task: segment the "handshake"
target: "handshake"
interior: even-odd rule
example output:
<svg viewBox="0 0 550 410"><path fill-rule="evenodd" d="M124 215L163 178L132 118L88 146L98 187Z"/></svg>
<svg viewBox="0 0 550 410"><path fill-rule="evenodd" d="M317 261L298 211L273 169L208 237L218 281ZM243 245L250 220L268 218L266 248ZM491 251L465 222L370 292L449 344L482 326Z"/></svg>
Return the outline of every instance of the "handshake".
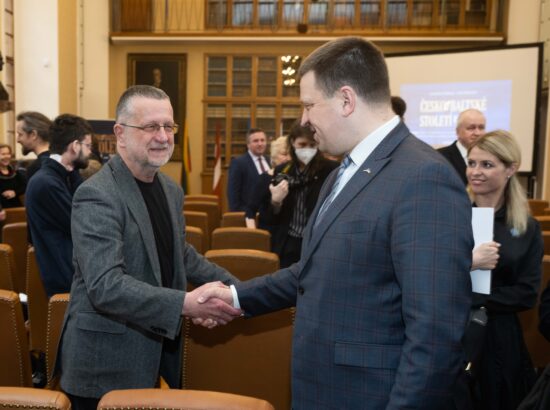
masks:
<svg viewBox="0 0 550 410"><path fill-rule="evenodd" d="M219 325L225 325L237 317L242 316L243 312L239 309L233 307L233 295L230 288L226 285L219 281L205 284L186 294L183 307L182 314L192 319L193 323L211 329Z"/></svg>

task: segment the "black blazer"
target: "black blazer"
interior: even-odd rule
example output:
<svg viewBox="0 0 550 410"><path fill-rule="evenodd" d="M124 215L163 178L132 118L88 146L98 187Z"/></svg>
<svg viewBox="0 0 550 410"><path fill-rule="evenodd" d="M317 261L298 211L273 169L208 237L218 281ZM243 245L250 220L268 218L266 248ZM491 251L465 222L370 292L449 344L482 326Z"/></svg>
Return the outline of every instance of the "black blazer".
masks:
<svg viewBox="0 0 550 410"><path fill-rule="evenodd" d="M279 214L273 214L273 208L270 204L266 217L266 221L270 228L272 235L272 251L279 254L282 249L290 225L294 207L297 201L295 189L290 188L287 196L283 201ZM325 180L332 171L340 165L337 162L328 160L321 156L317 165L315 173L309 180L305 203L307 220L308 220L317 202L321 188ZM276 167L274 171L274 176L280 173L287 167L288 163L284 163ZM285 172L291 175L296 175L296 166L293 164Z"/></svg>
<svg viewBox="0 0 550 410"><path fill-rule="evenodd" d="M453 142L455 143L437 150L447 159L457 172L461 178L465 186L467 185L466 168L466 164L457 146L457 141Z"/></svg>

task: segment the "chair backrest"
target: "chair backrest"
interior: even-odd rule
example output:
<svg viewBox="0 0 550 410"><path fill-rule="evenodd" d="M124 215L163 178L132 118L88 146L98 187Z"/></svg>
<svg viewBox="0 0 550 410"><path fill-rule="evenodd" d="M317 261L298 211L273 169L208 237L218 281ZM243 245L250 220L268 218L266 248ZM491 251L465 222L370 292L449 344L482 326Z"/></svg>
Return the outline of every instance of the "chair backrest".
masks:
<svg viewBox="0 0 550 410"><path fill-rule="evenodd" d="M204 242L204 234L201 228L193 226L186 226L186 241L194 247L199 253L204 254L204 248L203 250Z"/></svg>
<svg viewBox="0 0 550 410"><path fill-rule="evenodd" d="M134 410L151 409L208 410L220 409L229 410L274 410L273 406L269 403L263 400L251 397L211 391L181 390L172 389L168 390L164 389L132 389L130 390L114 390L107 393L101 398L98 406L98 410Z"/></svg>
<svg viewBox="0 0 550 410"><path fill-rule="evenodd" d="M541 369L550 363L550 342L547 341L538 330L539 318L538 310L540 301L540 295L550 280L550 256L545 255L542 264L542 275L537 304L534 308L519 313L520 322L522 326L525 342L532 360L534 366Z"/></svg>
<svg viewBox="0 0 550 410"><path fill-rule="evenodd" d="M43 389L27 387L0 387L0 409L5 410L41 409L48 410L71 410L71 404L67 396L60 391L55 391Z"/></svg>
<svg viewBox="0 0 550 410"><path fill-rule="evenodd" d="M206 212L194 211L183 211L186 227L191 226L197 227L201 229L203 233L203 250L205 251L209 249L210 245L210 236L208 220L208 215Z"/></svg>
<svg viewBox="0 0 550 410"><path fill-rule="evenodd" d="M184 331L183 388L190 389L219 391L261 398L273 404L276 409L288 409L290 405L290 367L293 313L291 308L248 319L236 319L230 324L211 331L191 324L190 320L186 319ZM267 255L269 262L252 267L252 254L260 257L267 252L249 250L235 250L231 252L241 252L246 256L238 262L235 258L225 259L212 257L225 251L207 251L207 258L218 263L237 277L244 280L250 277L273 272L278 268L278 255L271 254Z"/></svg>
<svg viewBox="0 0 550 410"><path fill-rule="evenodd" d="M22 222L27 222L27 218L26 211L25 207L15 207L13 208L5 208L4 210L6 214L6 218L3 222L4 225L13 223Z"/></svg>
<svg viewBox="0 0 550 410"><path fill-rule="evenodd" d="M208 260L226 269L233 274L239 279L244 281L266 273L272 273L279 269L279 258L277 254L270 252L248 249L222 249L218 250L208 250L205 255Z"/></svg>
<svg viewBox="0 0 550 410"><path fill-rule="evenodd" d="M528 201L531 212L533 216L537 216L545 214L544 210L550 206L549 201L545 200L533 199L529 199Z"/></svg>
<svg viewBox="0 0 550 410"><path fill-rule="evenodd" d="M47 337L46 340L46 372L48 380L47 384L47 388L54 388L57 386L58 380L52 378L52 374L55 363L59 343L65 314L70 300L70 294L67 293L53 295L50 299L48 305Z"/></svg>
<svg viewBox="0 0 550 410"><path fill-rule="evenodd" d="M534 218L539 222L541 230L544 231L550 231L550 215L546 215L542 216L535 216Z"/></svg>
<svg viewBox="0 0 550 410"><path fill-rule="evenodd" d="M225 212L222 216L221 227L246 227L245 216L245 212L239 211L241 212Z"/></svg>
<svg viewBox="0 0 550 410"><path fill-rule="evenodd" d="M267 251L271 251L271 235L267 230L259 229L254 229L242 227L225 227L216 229L212 232L211 241L211 249L253 249Z"/></svg>
<svg viewBox="0 0 550 410"><path fill-rule="evenodd" d="M550 231L542 231L543 240L544 244L544 255L550 255Z"/></svg>
<svg viewBox="0 0 550 410"><path fill-rule="evenodd" d="M184 196L186 197L184 198L185 202L197 201L202 202L213 202L217 204L219 204L220 199L217 195L209 194L189 194Z"/></svg>
<svg viewBox="0 0 550 410"><path fill-rule="evenodd" d="M15 266L14 273L15 271L14 290L18 293L24 293L26 290L26 265L28 245L27 232L27 222L17 222L6 224L2 227L2 242L8 244L12 247L13 251Z"/></svg>
<svg viewBox="0 0 550 410"><path fill-rule="evenodd" d="M42 352L46 351L47 318L48 314L48 298L41 278L39 268L36 259L34 247L30 247L27 252L26 275L26 288L28 312L28 316L30 324L30 346L31 350L38 350Z"/></svg>
<svg viewBox="0 0 550 410"><path fill-rule="evenodd" d="M207 233L210 235L212 231L220 226L221 218L221 209L219 204L213 202L201 201L193 201L185 202L184 200L184 211L195 211L206 212L208 216L208 228Z"/></svg>
<svg viewBox="0 0 550 410"><path fill-rule="evenodd" d="M32 374L29 351L21 303L18 296L15 292L4 290L0 290L0 329L2 329L2 334L0 338L0 386L7 386L32 387Z"/></svg>
<svg viewBox="0 0 550 410"><path fill-rule="evenodd" d="M11 246L7 244L0 243L0 289L14 291L15 271L15 264L14 259L13 250Z"/></svg>

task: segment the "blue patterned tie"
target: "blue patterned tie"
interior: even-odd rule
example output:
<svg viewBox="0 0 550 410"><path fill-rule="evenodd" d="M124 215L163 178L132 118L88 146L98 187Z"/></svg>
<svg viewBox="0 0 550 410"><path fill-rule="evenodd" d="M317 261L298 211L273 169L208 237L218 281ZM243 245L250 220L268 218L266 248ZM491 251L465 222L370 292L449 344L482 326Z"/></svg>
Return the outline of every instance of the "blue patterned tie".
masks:
<svg viewBox="0 0 550 410"><path fill-rule="evenodd" d="M341 178L343 174L346 169L352 161L348 154L343 160L340 166L336 177L330 193L323 203L318 213L315 223L314 227L317 227L323 216L333 201L336 195Z"/></svg>

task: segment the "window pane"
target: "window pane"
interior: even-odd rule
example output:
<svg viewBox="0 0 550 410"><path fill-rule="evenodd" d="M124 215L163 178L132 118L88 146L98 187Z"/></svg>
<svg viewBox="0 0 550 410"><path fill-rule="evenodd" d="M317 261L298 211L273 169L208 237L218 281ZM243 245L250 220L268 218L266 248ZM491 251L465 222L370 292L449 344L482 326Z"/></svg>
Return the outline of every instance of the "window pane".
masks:
<svg viewBox="0 0 550 410"><path fill-rule="evenodd" d="M459 23L460 4L460 0L441 0L439 8L441 14L443 25L458 25Z"/></svg>
<svg viewBox="0 0 550 410"><path fill-rule="evenodd" d="M264 130L268 138L273 138L276 134L276 109L275 105L258 105L256 108L256 127L260 128Z"/></svg>
<svg viewBox="0 0 550 410"><path fill-rule="evenodd" d="M432 0L417 0L413 3L413 7L412 26L431 26L432 22L433 3Z"/></svg>
<svg viewBox="0 0 550 410"><path fill-rule="evenodd" d="M231 125L232 135L231 134L232 141L231 154L233 158L246 152L246 134L251 125L250 126L251 112L250 105L232 105L232 121Z"/></svg>
<svg viewBox="0 0 550 410"><path fill-rule="evenodd" d="M282 131L282 135L288 135L289 132L292 125L296 119L301 118L302 113L302 109L300 105L282 105L281 123Z"/></svg>
<svg viewBox="0 0 550 410"><path fill-rule="evenodd" d="M227 68L226 70L227 58L225 57L208 57L208 81L207 85L208 91L208 96L226 96L227 80Z"/></svg>
<svg viewBox="0 0 550 410"><path fill-rule="evenodd" d="M258 60L258 74L257 78L258 84L257 96L264 97L277 95L277 61L276 57L260 57Z"/></svg>
<svg viewBox="0 0 550 410"><path fill-rule="evenodd" d="M360 5L361 15L361 26L380 26L380 15L381 9L380 4L380 0L368 0L364 1L361 1Z"/></svg>
<svg viewBox="0 0 550 410"><path fill-rule="evenodd" d="M283 7L283 25L288 27L292 27L297 25L297 24L302 22L304 8L303 4L303 0L293 1L295 0L284 0Z"/></svg>
<svg viewBox="0 0 550 410"><path fill-rule="evenodd" d="M387 22L390 27L401 26L405 26L407 22L407 0L388 0L387 7Z"/></svg>
<svg viewBox="0 0 550 410"><path fill-rule="evenodd" d="M309 8L309 23L313 25L326 25L327 21L328 4L328 0L319 0L316 2L310 3Z"/></svg>
<svg viewBox="0 0 550 410"><path fill-rule="evenodd" d="M206 112L207 126L206 135L206 168L213 168L215 164L215 154L214 150L215 148L216 134L219 133L221 142L221 150L222 164L225 160L225 138L226 112L226 106L219 104L208 104Z"/></svg>
<svg viewBox="0 0 550 410"><path fill-rule="evenodd" d="M334 26L339 28L346 27L352 27L354 22L355 10L355 0L336 0L334 7Z"/></svg>
<svg viewBox="0 0 550 410"><path fill-rule="evenodd" d="M226 0L209 0L207 4L207 27L212 28L222 28L225 26L227 19L227 4Z"/></svg>
<svg viewBox="0 0 550 410"><path fill-rule="evenodd" d="M252 25L253 7L252 0L233 0L233 11L232 20L233 26L245 26Z"/></svg>
<svg viewBox="0 0 550 410"><path fill-rule="evenodd" d="M246 97L251 96L252 78L252 61L251 57L235 57L233 60L233 96L238 97Z"/></svg>
<svg viewBox="0 0 550 410"><path fill-rule="evenodd" d="M471 0L466 3L466 7L465 24L468 26L482 26L486 24L486 18L487 0Z"/></svg>
<svg viewBox="0 0 550 410"><path fill-rule="evenodd" d="M268 25L268 26L277 24L277 0L260 0L258 4L258 8L259 22L260 25Z"/></svg>

